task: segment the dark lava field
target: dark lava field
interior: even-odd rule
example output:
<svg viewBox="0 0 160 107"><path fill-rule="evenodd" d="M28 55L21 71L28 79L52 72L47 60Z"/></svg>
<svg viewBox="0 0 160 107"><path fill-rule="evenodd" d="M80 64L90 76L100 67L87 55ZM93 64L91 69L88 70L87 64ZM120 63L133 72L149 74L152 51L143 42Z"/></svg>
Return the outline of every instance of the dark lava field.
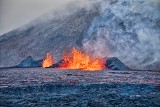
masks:
<svg viewBox="0 0 160 107"><path fill-rule="evenodd" d="M32 107L30 106L45 107L156 107L160 106L160 72L148 71L115 71L111 70L95 71L68 70L48 68L49 69L36 68L13 68L11 69L0 69L0 106L5 107L17 107L21 106L26 107L24 106Z"/></svg>

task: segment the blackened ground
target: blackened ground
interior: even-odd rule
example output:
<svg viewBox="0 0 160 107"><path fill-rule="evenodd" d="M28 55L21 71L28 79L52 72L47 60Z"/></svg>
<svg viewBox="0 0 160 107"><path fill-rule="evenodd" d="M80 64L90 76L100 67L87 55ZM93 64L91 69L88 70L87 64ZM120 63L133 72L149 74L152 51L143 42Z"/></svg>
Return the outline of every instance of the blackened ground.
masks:
<svg viewBox="0 0 160 107"><path fill-rule="evenodd" d="M126 107L137 106L141 106L156 107L160 106L160 72L136 71L117 71L107 70L91 72L76 70L49 69L33 68L19 69L15 69L0 69L0 106L16 106L14 107L21 106L41 106L46 107L44 106L61 107L88 107L105 107L112 106L110 107L121 106Z"/></svg>

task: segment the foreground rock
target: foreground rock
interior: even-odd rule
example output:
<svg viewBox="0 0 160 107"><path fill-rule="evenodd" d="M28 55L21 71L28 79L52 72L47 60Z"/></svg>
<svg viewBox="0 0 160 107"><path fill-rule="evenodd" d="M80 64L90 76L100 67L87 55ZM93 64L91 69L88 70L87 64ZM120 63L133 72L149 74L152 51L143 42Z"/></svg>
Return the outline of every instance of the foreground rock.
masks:
<svg viewBox="0 0 160 107"><path fill-rule="evenodd" d="M108 58L105 65L108 69L115 70L132 70L123 63L116 57L110 57L112 58Z"/></svg>

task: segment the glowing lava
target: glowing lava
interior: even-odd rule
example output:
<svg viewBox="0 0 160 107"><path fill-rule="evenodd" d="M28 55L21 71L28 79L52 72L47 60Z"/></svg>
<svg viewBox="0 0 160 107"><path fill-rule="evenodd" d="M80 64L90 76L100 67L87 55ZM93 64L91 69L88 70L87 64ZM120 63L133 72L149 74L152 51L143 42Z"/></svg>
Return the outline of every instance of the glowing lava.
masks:
<svg viewBox="0 0 160 107"><path fill-rule="evenodd" d="M42 68L44 68L52 66L53 62L54 63L52 54L51 53L47 53L45 58L44 59L42 63Z"/></svg>
<svg viewBox="0 0 160 107"><path fill-rule="evenodd" d="M67 53L67 54L62 56L63 63L59 66L62 68L69 69L77 69L88 70L92 71L96 70L100 70L104 69L104 61L101 59L96 58L92 58L88 55L79 50L77 50L74 48L73 48L71 53Z"/></svg>

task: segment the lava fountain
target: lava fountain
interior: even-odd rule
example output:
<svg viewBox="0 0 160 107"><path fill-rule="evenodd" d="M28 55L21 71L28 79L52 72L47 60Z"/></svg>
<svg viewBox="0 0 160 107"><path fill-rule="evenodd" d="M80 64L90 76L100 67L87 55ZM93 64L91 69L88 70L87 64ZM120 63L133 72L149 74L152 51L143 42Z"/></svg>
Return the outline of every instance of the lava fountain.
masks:
<svg viewBox="0 0 160 107"><path fill-rule="evenodd" d="M44 68L52 66L52 65L54 62L53 58L52 53L47 53L45 58L43 60L42 64L42 68Z"/></svg>
<svg viewBox="0 0 160 107"><path fill-rule="evenodd" d="M84 51L78 50L77 51L74 47L70 53L67 53L62 56L62 58L63 62L60 64L60 68L71 69L76 69L87 70L91 71L98 70L103 70L105 68L104 63L105 62L101 59L97 58L93 58L88 55L84 53L82 52Z"/></svg>

